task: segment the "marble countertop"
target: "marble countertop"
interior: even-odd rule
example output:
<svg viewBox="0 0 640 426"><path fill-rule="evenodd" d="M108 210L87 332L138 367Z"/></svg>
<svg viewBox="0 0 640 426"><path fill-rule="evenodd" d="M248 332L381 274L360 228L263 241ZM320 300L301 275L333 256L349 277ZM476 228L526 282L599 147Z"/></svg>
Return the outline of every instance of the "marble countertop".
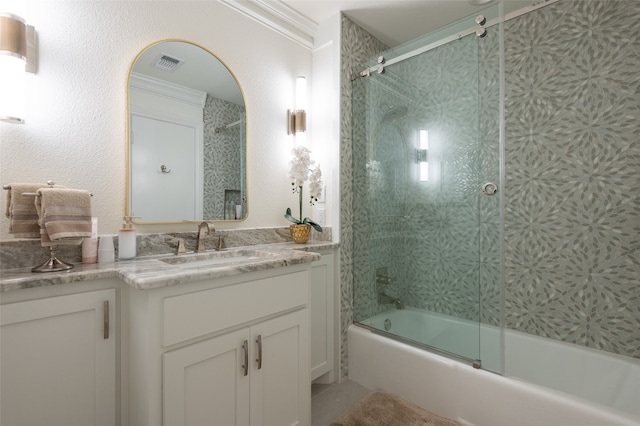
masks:
<svg viewBox="0 0 640 426"><path fill-rule="evenodd" d="M169 255L142 257L127 261L118 261L108 264L75 264L73 269L69 271L45 273L34 273L28 268L7 269L0 271L0 292L108 278L118 278L135 289L145 290L163 287L269 269L312 262L321 259L317 251L339 247L337 243L323 241L304 244L282 243L256 245L228 248L228 252L239 250L255 250L269 252L269 256L235 264L186 269L179 266L166 263L160 260L179 256Z"/></svg>

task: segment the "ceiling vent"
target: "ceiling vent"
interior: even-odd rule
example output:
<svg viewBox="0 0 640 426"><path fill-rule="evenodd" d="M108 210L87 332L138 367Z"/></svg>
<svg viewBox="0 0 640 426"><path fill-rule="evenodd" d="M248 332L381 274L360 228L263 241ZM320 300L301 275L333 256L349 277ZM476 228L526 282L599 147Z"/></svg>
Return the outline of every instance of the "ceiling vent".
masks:
<svg viewBox="0 0 640 426"><path fill-rule="evenodd" d="M173 72L183 64L184 60L162 53L158 57L153 66L158 69L169 72Z"/></svg>

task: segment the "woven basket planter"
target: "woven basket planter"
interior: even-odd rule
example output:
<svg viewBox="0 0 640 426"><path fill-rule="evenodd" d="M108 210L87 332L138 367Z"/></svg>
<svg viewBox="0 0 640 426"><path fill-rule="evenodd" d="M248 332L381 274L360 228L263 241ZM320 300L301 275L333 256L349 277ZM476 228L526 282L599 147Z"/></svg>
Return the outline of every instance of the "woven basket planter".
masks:
<svg viewBox="0 0 640 426"><path fill-rule="evenodd" d="M293 239L295 243L302 244L306 243L309 239L311 234L311 226L307 224L291 224L290 227L290 232Z"/></svg>

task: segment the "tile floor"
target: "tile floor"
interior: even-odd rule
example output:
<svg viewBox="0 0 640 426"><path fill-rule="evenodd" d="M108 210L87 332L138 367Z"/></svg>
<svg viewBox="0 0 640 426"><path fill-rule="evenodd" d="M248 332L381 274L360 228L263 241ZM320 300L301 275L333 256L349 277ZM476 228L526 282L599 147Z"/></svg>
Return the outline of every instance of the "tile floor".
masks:
<svg viewBox="0 0 640 426"><path fill-rule="evenodd" d="M329 385L317 384L312 384L312 406L311 410L312 420L312 426L327 426L346 409L354 403L372 391L351 380L346 379L341 383L334 383Z"/></svg>

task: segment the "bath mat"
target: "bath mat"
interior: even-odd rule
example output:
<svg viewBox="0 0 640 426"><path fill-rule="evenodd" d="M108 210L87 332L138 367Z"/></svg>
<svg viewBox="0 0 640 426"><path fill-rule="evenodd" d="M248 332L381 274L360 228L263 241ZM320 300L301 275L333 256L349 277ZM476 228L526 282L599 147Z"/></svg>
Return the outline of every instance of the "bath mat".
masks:
<svg viewBox="0 0 640 426"><path fill-rule="evenodd" d="M350 407L330 424L330 426L461 426L458 422L442 417L401 399L394 395L383 392L373 392L363 398Z"/></svg>

